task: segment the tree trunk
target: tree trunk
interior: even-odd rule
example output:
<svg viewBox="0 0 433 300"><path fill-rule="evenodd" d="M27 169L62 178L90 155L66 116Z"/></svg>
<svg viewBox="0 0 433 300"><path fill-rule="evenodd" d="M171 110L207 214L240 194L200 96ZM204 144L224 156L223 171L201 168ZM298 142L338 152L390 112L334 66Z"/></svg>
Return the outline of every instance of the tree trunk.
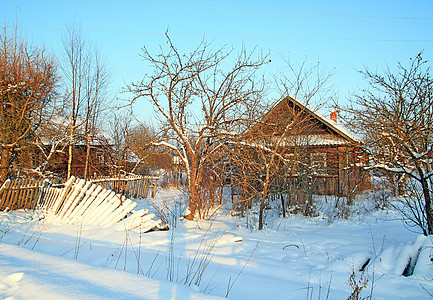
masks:
<svg viewBox="0 0 433 300"><path fill-rule="evenodd" d="M91 136L88 134L86 134L86 156L85 167L84 174L84 178L86 181L88 176L89 170L89 166L90 148L90 142ZM87 131L87 128L86 129Z"/></svg>
<svg viewBox="0 0 433 300"><path fill-rule="evenodd" d="M433 234L433 211L431 205L431 196L429 186L427 180L424 178L422 178L421 181L423 192L425 204L425 210L427 221L428 230L428 234Z"/></svg>
<svg viewBox="0 0 433 300"><path fill-rule="evenodd" d="M191 163L191 167L188 180L189 203L189 214L185 215L184 217L188 220L193 220L197 209L197 205L199 196L199 186L200 182L198 182L199 177L198 174L198 166L197 161L196 159L192 159Z"/></svg>
<svg viewBox="0 0 433 300"><path fill-rule="evenodd" d="M73 144L75 120L73 113L71 115L70 134L69 138L68 157L68 164L67 177L67 181L71 176L72 165L73 155Z"/></svg>
<svg viewBox="0 0 433 300"><path fill-rule="evenodd" d="M263 214L265 203L266 198L268 193L269 180L268 178L265 182L262 194L262 199L260 204L259 217L259 230L262 230L263 228Z"/></svg>
<svg viewBox="0 0 433 300"><path fill-rule="evenodd" d="M67 178L68 180L71 176L72 163L73 155L73 148L72 144L69 145L68 158L68 165L67 174Z"/></svg>
<svg viewBox="0 0 433 300"><path fill-rule="evenodd" d="M7 148L2 148L1 152L0 163L0 185L7 179L8 175L9 168L10 164L11 153L9 149Z"/></svg>
<svg viewBox="0 0 433 300"><path fill-rule="evenodd" d="M286 217L285 206L285 202L284 198L283 193L280 193L280 197L282 206L282 215L284 219Z"/></svg>
<svg viewBox="0 0 433 300"><path fill-rule="evenodd" d="M198 190L195 184L190 188L189 195L189 207L188 205L189 210L189 214L185 215L185 218L188 220L193 220L196 212L197 207L198 195Z"/></svg>

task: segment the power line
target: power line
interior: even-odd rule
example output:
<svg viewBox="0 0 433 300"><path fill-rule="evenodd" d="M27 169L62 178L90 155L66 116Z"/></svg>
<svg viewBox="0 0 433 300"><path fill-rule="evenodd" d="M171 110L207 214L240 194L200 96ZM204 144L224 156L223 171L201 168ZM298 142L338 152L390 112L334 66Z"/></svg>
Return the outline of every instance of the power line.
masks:
<svg viewBox="0 0 433 300"><path fill-rule="evenodd" d="M363 38L348 38L328 37L306 36L294 36L272 35L231 34L207 33L179 32L170 32L169 35L179 35L202 36L241 37L258 38L265 38L286 39L309 40L323 40L346 41L357 41L380 42L405 42L403 43L417 42L432 43L433 40L427 39L385 39ZM150 31L137 31L115 30L103 30L85 29L81 29L78 31L86 32L109 33L136 34L146 34L161 35L165 35L166 32ZM67 29L51 28L27 27L19 27L17 28L32 30L41 30L60 31L64 31Z"/></svg>
<svg viewBox="0 0 433 300"><path fill-rule="evenodd" d="M102 1L71 0L54 0L60 2L87 3L85 4L107 4L112 5L135 6L160 7L169 8L178 8L197 9L216 10L220 10L246 12L258 12L269 13L290 14L305 15L320 16L341 17L364 18L386 19L409 20L425 20L432 21L433 17L414 17L392 16L368 15L347 14L327 13L300 12L296 11L269 10L259 9L234 8L214 7L197 6L175 5L152 4L142 3L126 3L122 2Z"/></svg>
<svg viewBox="0 0 433 300"><path fill-rule="evenodd" d="M18 9L22 11L26 14L34 19L38 22L43 25L49 29L51 29L50 26L49 26L31 14L29 13L18 5L12 1L10 0L7 1L9 2L13 5Z"/></svg>

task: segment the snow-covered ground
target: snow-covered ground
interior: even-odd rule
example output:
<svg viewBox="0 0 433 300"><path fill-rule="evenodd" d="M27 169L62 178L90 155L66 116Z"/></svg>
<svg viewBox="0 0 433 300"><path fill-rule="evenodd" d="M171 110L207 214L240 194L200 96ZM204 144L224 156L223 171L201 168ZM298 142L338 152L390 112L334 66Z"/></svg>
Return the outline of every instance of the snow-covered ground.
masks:
<svg viewBox="0 0 433 300"><path fill-rule="evenodd" d="M232 299L347 299L352 291L349 282L350 275L355 271L354 279L362 285L363 279L368 281L361 294L364 298L372 295L374 299L429 299L433 291L432 243L430 238L408 231L393 211L369 211L358 209L358 213L347 220L331 218L323 215L313 218L294 216L282 219L274 216L269 212L266 219L267 227L262 231L247 229L245 219L231 216L224 211L215 215L212 221L173 221L170 231L158 231L140 234L138 230L127 231L115 226L108 228L72 225L56 225L38 220L36 213L22 211L0 212L0 298L21 299L209 299L227 296ZM154 201L160 208L167 206L173 212L180 209L181 193L175 190L160 190ZM140 208L145 207L152 211L150 200L138 200ZM364 275L360 270L366 264Z"/></svg>

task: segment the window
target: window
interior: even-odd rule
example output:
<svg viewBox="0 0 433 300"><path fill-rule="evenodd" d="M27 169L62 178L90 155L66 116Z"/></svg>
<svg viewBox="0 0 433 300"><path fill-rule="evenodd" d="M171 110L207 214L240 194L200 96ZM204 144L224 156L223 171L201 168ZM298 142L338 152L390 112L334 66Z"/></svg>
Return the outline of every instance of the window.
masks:
<svg viewBox="0 0 433 300"><path fill-rule="evenodd" d="M96 154L96 158L98 163L102 164L106 161L105 160L104 152L100 151L99 150Z"/></svg>
<svg viewBox="0 0 433 300"><path fill-rule="evenodd" d="M327 153L310 153L310 160L312 169L314 173L319 174L327 174L327 165L326 161L327 157Z"/></svg>

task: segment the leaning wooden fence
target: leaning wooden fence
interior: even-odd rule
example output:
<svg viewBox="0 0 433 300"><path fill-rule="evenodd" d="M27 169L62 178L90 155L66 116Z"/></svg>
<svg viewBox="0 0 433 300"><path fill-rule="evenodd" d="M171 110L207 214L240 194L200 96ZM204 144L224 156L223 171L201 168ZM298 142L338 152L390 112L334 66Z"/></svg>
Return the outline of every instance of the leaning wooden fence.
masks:
<svg viewBox="0 0 433 300"><path fill-rule="evenodd" d="M108 227L116 224L117 228L121 230L128 230L140 227L140 231L145 232L153 228L160 228L161 220L153 220L155 214L148 214L148 209L134 210L137 203L111 190L105 189L100 185L81 179L77 179L72 176L65 184L62 189L54 188L49 188L43 207L44 216L46 221L53 223L72 224L83 224L98 225L102 227Z"/></svg>
<svg viewBox="0 0 433 300"><path fill-rule="evenodd" d="M97 225L104 227L115 225L121 230L129 230L139 227L140 231L145 232L153 228L161 228L161 220L154 220L155 214L149 214L147 209L135 210L137 203L116 192L104 188L99 184L72 177L61 187L45 187L42 181L34 180L22 180L6 181L0 189L1 209L33 208L37 207L41 208L43 218L47 221L52 223L73 224L84 224Z"/></svg>
<svg viewBox="0 0 433 300"><path fill-rule="evenodd" d="M110 189L120 194L130 198L147 198L150 190L152 199L155 195L156 191L160 177L130 175L128 176L112 177L108 176L98 177L93 178L89 181L100 185L106 189Z"/></svg>
<svg viewBox="0 0 433 300"><path fill-rule="evenodd" d="M45 203L58 189L53 189L53 187L63 187L63 184L58 184L48 187L48 181L45 185L42 179L17 179L13 180L7 179L0 188L0 210L33 209L39 207ZM159 177L141 176L127 176L125 177L101 177L90 180L90 182L100 186L105 189L114 191L116 193L128 198L148 198L149 192L152 198L155 196Z"/></svg>

